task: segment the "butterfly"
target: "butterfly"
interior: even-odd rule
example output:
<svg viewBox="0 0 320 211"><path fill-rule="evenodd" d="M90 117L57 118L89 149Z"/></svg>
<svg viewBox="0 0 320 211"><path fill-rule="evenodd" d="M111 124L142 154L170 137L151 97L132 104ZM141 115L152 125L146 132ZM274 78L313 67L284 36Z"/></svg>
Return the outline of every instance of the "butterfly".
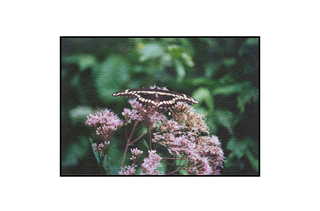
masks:
<svg viewBox="0 0 320 211"><path fill-rule="evenodd" d="M133 98L136 98L138 102L147 107L165 108L165 109L174 107L175 106L177 102L185 102L189 103L198 104L198 101L191 97L185 94L168 90L165 88L161 88L155 87L157 88L150 88L130 89L122 90L115 93L111 95L115 97L122 96Z"/></svg>

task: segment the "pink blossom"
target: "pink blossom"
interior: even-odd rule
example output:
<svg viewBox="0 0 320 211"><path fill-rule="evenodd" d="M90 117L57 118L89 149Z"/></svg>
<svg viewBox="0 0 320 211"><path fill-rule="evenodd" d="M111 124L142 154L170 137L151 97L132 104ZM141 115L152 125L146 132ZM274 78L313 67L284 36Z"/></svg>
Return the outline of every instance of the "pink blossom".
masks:
<svg viewBox="0 0 320 211"><path fill-rule="evenodd" d="M123 169L122 166L120 172L119 170L119 175L132 175L134 174L136 170L134 166L125 166Z"/></svg>
<svg viewBox="0 0 320 211"><path fill-rule="evenodd" d="M106 140L104 143L97 144L97 143L93 145L94 149L94 151L97 151L103 153L104 151L104 150L108 149L109 145L110 145L110 141L107 142Z"/></svg>
<svg viewBox="0 0 320 211"><path fill-rule="evenodd" d="M135 149L131 149L132 154L132 158L131 156L130 160L136 161L140 156L143 152L143 151L137 149L139 148L133 148Z"/></svg>
<svg viewBox="0 0 320 211"><path fill-rule="evenodd" d="M132 113L132 111L130 109L124 108L124 112L122 112L123 117L124 116L126 116L130 117Z"/></svg>
<svg viewBox="0 0 320 211"><path fill-rule="evenodd" d="M156 150L149 150L148 153L149 153L149 157L144 159L142 164L141 166L143 171L142 175L158 175L161 173L158 171L156 171L156 168L159 166L161 166L160 161L163 158L156 154Z"/></svg>
<svg viewBox="0 0 320 211"><path fill-rule="evenodd" d="M106 139L111 136L112 132L113 132L120 128L124 124L122 120L118 118L115 114L108 109L106 109L99 112L98 112L94 114L90 114L87 118L86 124L92 127L95 131L99 138ZM97 127L99 123L101 126Z"/></svg>

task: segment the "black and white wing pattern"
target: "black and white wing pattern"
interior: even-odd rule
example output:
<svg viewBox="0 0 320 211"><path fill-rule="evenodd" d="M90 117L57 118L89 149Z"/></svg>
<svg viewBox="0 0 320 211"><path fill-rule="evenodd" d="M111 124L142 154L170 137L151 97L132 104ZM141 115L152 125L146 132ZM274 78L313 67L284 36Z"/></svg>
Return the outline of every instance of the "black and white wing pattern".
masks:
<svg viewBox="0 0 320 211"><path fill-rule="evenodd" d="M170 108L176 105L177 102L185 102L189 103L198 104L198 101L197 101L193 98L185 94L172 91L168 90L160 89L141 88L139 89L128 89L116 92L111 95L115 97L121 96L133 98L136 98L138 102L147 107L166 108Z"/></svg>

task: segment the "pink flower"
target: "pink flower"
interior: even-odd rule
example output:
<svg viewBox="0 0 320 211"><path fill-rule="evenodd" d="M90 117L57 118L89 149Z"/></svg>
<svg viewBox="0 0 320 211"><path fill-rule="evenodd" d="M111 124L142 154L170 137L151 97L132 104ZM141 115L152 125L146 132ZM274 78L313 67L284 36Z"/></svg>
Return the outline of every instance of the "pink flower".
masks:
<svg viewBox="0 0 320 211"><path fill-rule="evenodd" d="M123 169L122 166L120 172L119 170L119 175L132 175L134 174L136 170L134 166L125 166Z"/></svg>
<svg viewBox="0 0 320 211"><path fill-rule="evenodd" d="M124 112L122 112L123 117L124 116L126 116L130 117L132 113L132 111L130 109L124 108Z"/></svg>
<svg viewBox="0 0 320 211"><path fill-rule="evenodd" d="M132 156L130 159L131 160L136 161L140 156L143 152L144 151L139 150L136 148L132 149L131 148Z"/></svg>
<svg viewBox="0 0 320 211"><path fill-rule="evenodd" d="M113 132L120 128L124 124L122 120L118 118L115 114L108 109L106 109L99 112L98 112L94 114L90 114L87 118L86 124L90 126L96 131L96 135L101 139L101 138L105 140L109 137L111 136L112 132ZM98 127L99 123L101 126Z"/></svg>
<svg viewBox="0 0 320 211"><path fill-rule="evenodd" d="M129 102L131 105L133 109L139 110L143 107L142 104L141 104L137 101L135 100L137 99L130 99Z"/></svg>
<svg viewBox="0 0 320 211"><path fill-rule="evenodd" d="M142 164L141 166L143 171L144 172L140 174L143 175L158 175L161 173L158 171L156 171L156 168L159 166L161 166L160 161L163 158L156 154L156 150L149 150L148 153L149 153L149 157L144 159Z"/></svg>

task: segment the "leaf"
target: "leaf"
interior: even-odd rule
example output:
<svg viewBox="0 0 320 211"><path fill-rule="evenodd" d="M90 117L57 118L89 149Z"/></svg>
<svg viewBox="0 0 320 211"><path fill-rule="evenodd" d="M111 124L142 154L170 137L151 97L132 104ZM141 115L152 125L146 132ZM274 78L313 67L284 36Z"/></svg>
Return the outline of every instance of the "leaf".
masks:
<svg viewBox="0 0 320 211"><path fill-rule="evenodd" d="M234 152L238 159L240 160L243 156L247 150L247 142L243 141L239 141L235 149L234 148Z"/></svg>
<svg viewBox="0 0 320 211"><path fill-rule="evenodd" d="M224 65L227 67L234 66L236 63L236 59L234 58L225 58L223 61Z"/></svg>
<svg viewBox="0 0 320 211"><path fill-rule="evenodd" d="M259 44L259 38L248 38L240 48L238 52L239 56L242 56L250 51L250 46L258 46Z"/></svg>
<svg viewBox="0 0 320 211"><path fill-rule="evenodd" d="M163 52L164 54L164 49L162 47L159 43L151 43L142 46L138 49L140 54L140 58L138 59L142 62L146 62L145 61L149 60L162 56Z"/></svg>
<svg viewBox="0 0 320 211"><path fill-rule="evenodd" d="M62 161L62 165L63 167L70 166L74 166L78 164L80 159L86 154L89 148L88 149L88 144L87 139L83 136L81 136L81 137L72 143L68 148L66 152L63 156Z"/></svg>
<svg viewBox="0 0 320 211"><path fill-rule="evenodd" d="M97 60L93 55L89 54L77 54L67 57L63 57L63 62L64 62L68 64L72 64L74 63L78 65L80 71L83 71L87 69L88 68L92 68L97 64Z"/></svg>
<svg viewBox="0 0 320 211"><path fill-rule="evenodd" d="M214 115L215 120L221 125L226 128L231 135L233 134L233 128L240 119L242 117L238 116L240 117L235 116L231 111L228 110L219 109L215 110Z"/></svg>
<svg viewBox="0 0 320 211"><path fill-rule="evenodd" d="M213 97L210 92L207 88L201 87L202 88L198 88L193 94L193 98L197 99L200 105L203 102L205 102L208 108L209 112L213 112L214 108L214 101Z"/></svg>
<svg viewBox="0 0 320 211"><path fill-rule="evenodd" d="M95 82L95 86L97 90L99 97L106 102L115 101L120 99L112 97L113 92L119 91L119 90L122 85L122 84L126 84L129 79L129 66L128 62L124 59L116 55L111 55L101 64L96 68L94 70Z"/></svg>
<svg viewBox="0 0 320 211"><path fill-rule="evenodd" d="M232 161L233 157L235 156L234 152L231 152L227 158L226 157L224 166L225 168L229 168L234 165Z"/></svg>
<svg viewBox="0 0 320 211"><path fill-rule="evenodd" d="M236 148L238 140L234 137L232 137L228 142L226 148L231 151L232 151Z"/></svg>
<svg viewBox="0 0 320 211"><path fill-rule="evenodd" d="M229 85L221 86L218 87L213 90L213 95L225 95L227 96L233 94L238 93L242 90L243 84L237 83L238 84L233 84Z"/></svg>
<svg viewBox="0 0 320 211"><path fill-rule="evenodd" d="M93 55L89 54L90 55L80 55L78 58L78 62L80 71L82 71L90 67L94 67L95 64L96 66L97 61L95 57Z"/></svg>
<svg viewBox="0 0 320 211"><path fill-rule="evenodd" d="M87 119L87 116L92 113L93 113L93 109L92 111L91 107L85 106L77 106L77 107L70 110L69 112L69 116L71 120L72 124L81 123L83 124Z"/></svg>
<svg viewBox="0 0 320 211"><path fill-rule="evenodd" d="M205 66L205 75L207 78L211 78L213 76L217 73L218 73L220 66L221 68L221 63L219 62L211 62L206 65Z"/></svg>
<svg viewBox="0 0 320 211"><path fill-rule="evenodd" d="M161 58L160 62L160 66L164 67L168 67L172 65L172 58L170 54L169 53L165 53Z"/></svg>
<svg viewBox="0 0 320 211"><path fill-rule="evenodd" d="M181 56L185 51L185 49L179 46L175 45L170 45L169 47L168 45L168 50L170 54L173 58L180 58Z"/></svg>
<svg viewBox="0 0 320 211"><path fill-rule="evenodd" d="M145 146L147 149L148 151L149 149L149 147L145 139L143 139L143 142Z"/></svg>
<svg viewBox="0 0 320 211"><path fill-rule="evenodd" d="M249 160L253 168L257 171L259 171L259 160L255 158L254 157L249 150L245 150L247 151L245 152L247 157Z"/></svg>
<svg viewBox="0 0 320 211"><path fill-rule="evenodd" d="M237 105L240 110L241 113L244 112L246 104L252 102L252 101L255 102L257 101L259 97L259 93L258 89L255 88L250 85L250 86L242 90L238 96L237 101Z"/></svg>
<svg viewBox="0 0 320 211"><path fill-rule="evenodd" d="M186 75L184 66L182 64L179 60L175 59L174 61L175 65L175 69L177 74L177 82L180 83L182 82L185 76Z"/></svg>
<svg viewBox="0 0 320 211"><path fill-rule="evenodd" d="M193 67L194 66L194 62L192 60L191 56L185 52L181 54L181 56L182 58L189 67Z"/></svg>

